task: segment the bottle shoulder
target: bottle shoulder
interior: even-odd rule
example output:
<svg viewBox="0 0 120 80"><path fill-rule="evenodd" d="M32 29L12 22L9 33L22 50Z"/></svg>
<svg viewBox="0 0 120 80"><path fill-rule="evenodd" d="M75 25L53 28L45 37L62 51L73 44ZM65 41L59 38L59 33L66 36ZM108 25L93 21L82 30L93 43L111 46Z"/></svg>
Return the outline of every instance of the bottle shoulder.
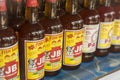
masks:
<svg viewBox="0 0 120 80"><path fill-rule="evenodd" d="M40 39L44 37L44 29L41 24L37 23L36 24L32 24L26 21L21 27L19 30L19 37L22 38L26 39L30 40L28 39L32 40L36 39Z"/></svg>
<svg viewBox="0 0 120 80"><path fill-rule="evenodd" d="M44 27L45 33L49 34L58 33L62 32L63 30L62 31L63 27L59 18L59 17L53 19L45 17L44 19L40 21L41 25Z"/></svg>
<svg viewBox="0 0 120 80"><path fill-rule="evenodd" d="M83 9L83 10L78 13L82 16L82 17L84 21L84 24L98 24L99 23L100 15L98 13L96 9L92 10L88 9Z"/></svg>
<svg viewBox="0 0 120 80"><path fill-rule="evenodd" d="M13 29L9 27L5 29L1 29L0 32L0 47L7 47L12 45L16 43L17 42L17 38L15 33Z"/></svg>
<svg viewBox="0 0 120 80"><path fill-rule="evenodd" d="M65 30L66 29L70 29L75 30L73 29L77 30L75 29L81 29L83 26L83 20L79 14L74 14L76 15L67 14L66 12L66 14L60 17L61 22Z"/></svg>
<svg viewBox="0 0 120 80"><path fill-rule="evenodd" d="M115 12L113 8L114 7L109 6L111 7L107 7L101 6L97 8L97 10L100 16L100 21L103 22L112 22L114 19Z"/></svg>

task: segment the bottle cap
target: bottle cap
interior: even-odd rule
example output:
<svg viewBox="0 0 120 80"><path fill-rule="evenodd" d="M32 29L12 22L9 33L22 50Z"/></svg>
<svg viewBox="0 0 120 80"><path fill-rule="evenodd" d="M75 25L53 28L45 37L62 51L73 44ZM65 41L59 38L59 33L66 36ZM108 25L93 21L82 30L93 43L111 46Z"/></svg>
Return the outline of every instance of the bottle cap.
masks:
<svg viewBox="0 0 120 80"><path fill-rule="evenodd" d="M2 12L7 10L6 5L6 0L0 0L0 11Z"/></svg>
<svg viewBox="0 0 120 80"><path fill-rule="evenodd" d="M38 1L36 0L27 0L26 3L27 7L38 7Z"/></svg>

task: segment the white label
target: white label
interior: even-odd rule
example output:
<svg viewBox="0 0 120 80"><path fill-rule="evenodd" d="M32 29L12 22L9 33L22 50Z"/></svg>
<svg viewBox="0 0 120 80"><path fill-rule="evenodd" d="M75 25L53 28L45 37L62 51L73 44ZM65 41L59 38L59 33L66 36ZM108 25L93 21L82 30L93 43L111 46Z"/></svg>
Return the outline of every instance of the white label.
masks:
<svg viewBox="0 0 120 80"><path fill-rule="evenodd" d="M87 53L95 52L96 48L97 38L98 36L99 24L95 24L97 25L84 25L85 32L84 33L84 37L83 41L82 52Z"/></svg>

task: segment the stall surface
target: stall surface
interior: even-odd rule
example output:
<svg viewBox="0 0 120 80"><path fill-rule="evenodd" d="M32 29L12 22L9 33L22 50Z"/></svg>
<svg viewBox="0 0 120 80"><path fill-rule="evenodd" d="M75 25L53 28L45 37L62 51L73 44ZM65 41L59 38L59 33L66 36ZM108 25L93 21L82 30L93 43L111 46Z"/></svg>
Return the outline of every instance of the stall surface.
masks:
<svg viewBox="0 0 120 80"><path fill-rule="evenodd" d="M56 75L58 76L50 77L45 77L45 80L93 80L99 77L112 71L120 68L120 53L110 53L108 56L104 57L95 57L93 61L88 63L82 63L79 69L71 71L61 70L60 74Z"/></svg>

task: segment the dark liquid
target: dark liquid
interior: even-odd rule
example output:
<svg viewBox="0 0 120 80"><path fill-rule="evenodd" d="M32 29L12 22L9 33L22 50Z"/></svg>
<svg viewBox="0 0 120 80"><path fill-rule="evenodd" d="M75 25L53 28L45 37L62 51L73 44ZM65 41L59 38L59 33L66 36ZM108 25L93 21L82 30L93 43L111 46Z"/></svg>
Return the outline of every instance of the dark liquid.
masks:
<svg viewBox="0 0 120 80"><path fill-rule="evenodd" d="M17 1L11 0L11 4L10 8L13 8L9 10L11 10L11 14L9 14L10 18L9 16L9 25L13 28L16 33L16 34L18 38L18 31L23 23L24 23L24 15L23 6L23 2L21 1Z"/></svg>
<svg viewBox="0 0 120 80"><path fill-rule="evenodd" d="M118 4L114 4L112 7L114 8L115 14L115 19L119 19L120 21L120 3L116 3ZM120 45L112 45L110 49L110 53L111 52L117 53L120 52Z"/></svg>
<svg viewBox="0 0 120 80"><path fill-rule="evenodd" d="M111 12L113 12L113 8L109 7L107 7L101 6L97 8L98 13L99 11L100 17L100 21L103 22L112 22L114 19L114 14ZM109 54L109 48L105 49L97 49L95 53L96 56L105 56ZM112 13L112 14L111 15L111 13Z"/></svg>
<svg viewBox="0 0 120 80"><path fill-rule="evenodd" d="M80 14L84 20L84 24L86 25L90 25L99 24L99 15L97 11L95 10L85 9L81 11ZM93 60L94 58L94 52L90 53L85 53L83 52L82 58L82 62L88 62Z"/></svg>
<svg viewBox="0 0 120 80"><path fill-rule="evenodd" d="M62 24L61 23L59 19L57 18L53 19L49 18L44 18L44 19L40 21L40 22L44 28L45 30L45 34L54 34L61 33L63 29L62 30L62 26L60 27L56 26L58 25ZM45 71L45 75L48 76L53 76L57 75L60 71L62 69L58 69L60 70L49 72L51 71ZM54 26L54 27L53 28L53 26ZM61 64L62 64L62 63L61 62Z"/></svg>
<svg viewBox="0 0 120 80"><path fill-rule="evenodd" d="M17 41L16 35L14 31L14 30L9 27L8 28L2 29L0 29L0 48L8 47L14 45Z"/></svg>
<svg viewBox="0 0 120 80"><path fill-rule="evenodd" d="M77 26L73 26L71 23L75 21L82 21L82 20L80 16L77 14L71 15L73 14L67 14L66 12L66 14L60 17L60 19L62 23L63 27L64 25L64 31L65 29L68 30L78 30L82 29L83 24L82 23L82 22L78 25ZM80 64L76 66L68 66L63 64L63 67L62 68L66 70L74 70L79 68ZM64 53L63 52L63 54L64 54Z"/></svg>
<svg viewBox="0 0 120 80"><path fill-rule="evenodd" d="M20 28L19 33L19 42L20 56L20 67L21 77L20 75L21 80L25 80L26 77L25 74L26 76L25 71L25 51L24 53L25 49L25 45L24 47L25 43L24 45L26 39L27 40L39 40L44 38L44 33L43 29L40 24L30 24L30 23L26 21L22 27ZM42 80L44 79L39 79Z"/></svg>

